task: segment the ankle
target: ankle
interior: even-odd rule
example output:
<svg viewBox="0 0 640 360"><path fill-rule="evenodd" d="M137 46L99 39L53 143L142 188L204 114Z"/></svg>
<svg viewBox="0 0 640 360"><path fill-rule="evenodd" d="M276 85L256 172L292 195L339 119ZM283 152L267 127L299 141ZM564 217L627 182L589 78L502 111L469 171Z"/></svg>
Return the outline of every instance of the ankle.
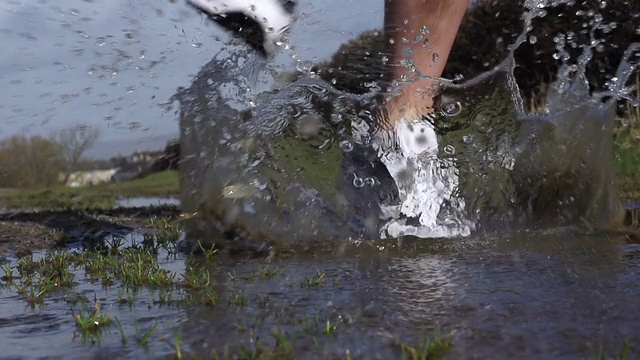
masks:
<svg viewBox="0 0 640 360"><path fill-rule="evenodd" d="M386 126L393 130L395 123L403 118L409 121L418 119L433 112L433 98L435 94L433 83L432 81L420 81L415 83L409 84L402 88L399 93L386 101L385 105L385 109L387 117L387 122Z"/></svg>

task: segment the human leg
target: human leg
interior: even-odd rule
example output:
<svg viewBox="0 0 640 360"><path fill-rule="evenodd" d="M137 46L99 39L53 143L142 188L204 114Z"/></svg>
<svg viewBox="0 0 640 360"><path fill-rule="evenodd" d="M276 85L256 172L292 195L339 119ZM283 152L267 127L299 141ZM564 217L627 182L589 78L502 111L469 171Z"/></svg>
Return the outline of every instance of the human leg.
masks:
<svg viewBox="0 0 640 360"><path fill-rule="evenodd" d="M402 59L411 59L417 71L423 75L430 77L441 77L452 46L466 10L470 4L470 0L385 0L385 33L389 40L390 46L390 62L393 79L400 81L405 77L411 77L416 74L402 64ZM428 79L420 79L402 86L399 94L388 101L386 107L387 123L391 128L401 118L415 119L430 112L432 105L432 96L429 91L435 83Z"/></svg>

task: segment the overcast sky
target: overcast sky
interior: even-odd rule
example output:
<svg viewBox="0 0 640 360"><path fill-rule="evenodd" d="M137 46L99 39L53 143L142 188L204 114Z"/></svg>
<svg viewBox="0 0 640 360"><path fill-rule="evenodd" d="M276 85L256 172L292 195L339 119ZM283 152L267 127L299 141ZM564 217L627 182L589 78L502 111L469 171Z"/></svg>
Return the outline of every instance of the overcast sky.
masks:
<svg viewBox="0 0 640 360"><path fill-rule="evenodd" d="M223 45L214 36L229 39L219 29L180 1L172 3L166 0L123 0L66 2L49 0L0 1L0 40L3 52L0 63L0 139L19 133L48 135L52 130L77 124L99 125L102 130L101 151L118 152L112 147L147 145L158 137L157 147L162 147L167 138L178 134L178 121L174 111L163 111L163 105L179 86L188 86L191 78ZM281 52L276 60L285 67L293 68L294 61L291 57L294 53L307 60L322 59L331 55L342 43L364 31L379 28L383 17L383 3L364 0L302 0L297 10L298 18L290 36L295 46L293 50ZM138 145L138 139L147 139Z"/></svg>

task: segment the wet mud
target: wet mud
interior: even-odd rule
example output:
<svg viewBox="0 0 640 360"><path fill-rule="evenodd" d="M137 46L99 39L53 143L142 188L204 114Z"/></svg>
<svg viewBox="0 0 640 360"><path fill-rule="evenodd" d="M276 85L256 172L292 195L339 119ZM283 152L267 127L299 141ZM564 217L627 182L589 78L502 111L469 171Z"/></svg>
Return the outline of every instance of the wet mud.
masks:
<svg viewBox="0 0 640 360"><path fill-rule="evenodd" d="M19 254L36 250L41 250L56 247L63 247L71 245L80 246L98 242L109 236L121 236L134 232L143 233L149 230L148 221L151 217L173 219L178 219L180 212L179 207L174 205L160 206L119 208L108 210L27 211L13 211L0 214L0 227L3 231L0 235L0 255L5 256Z"/></svg>

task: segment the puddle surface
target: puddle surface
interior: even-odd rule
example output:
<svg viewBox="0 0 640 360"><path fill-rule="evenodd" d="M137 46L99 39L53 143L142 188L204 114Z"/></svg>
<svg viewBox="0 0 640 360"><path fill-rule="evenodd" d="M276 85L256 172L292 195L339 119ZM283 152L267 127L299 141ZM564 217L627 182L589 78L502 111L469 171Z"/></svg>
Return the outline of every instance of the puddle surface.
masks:
<svg viewBox="0 0 640 360"><path fill-rule="evenodd" d="M135 197L131 198L119 199L115 207L123 207L128 208L145 207L153 206L170 205L175 205L179 207L180 203L179 199L174 198L146 197Z"/></svg>
<svg viewBox="0 0 640 360"><path fill-rule="evenodd" d="M291 259L253 260L204 266L219 297L217 305L170 306L157 304L158 292L147 289L139 291L132 302L122 302L121 283L106 287L90 282L82 269L74 271L78 285L72 291L47 295L43 305L30 309L23 298L4 286L0 295L0 340L4 358L78 358L114 356L121 358L162 358L175 352L162 338L173 339L174 331L180 331L183 353L210 358L214 349L221 355L226 347L231 354L240 354L242 346L250 349L275 347L274 328L282 331L291 344L293 359L344 358L347 351L355 358L400 358L401 353L395 343L418 344L423 334L433 334L436 330L451 336L452 347L445 359L500 359L519 358L576 359L594 358L601 346L607 354L617 354L628 340L633 354L639 354L640 307L635 299L640 295L640 247L621 237L599 235L585 236L566 231L524 234L500 239L493 238L426 242L408 238L400 245L396 242L344 247L330 254L302 256ZM94 295L100 302L102 312L120 321L128 340L128 345L122 345L120 334L113 326L92 346L73 335L77 330L71 311L80 307L69 302L74 294L84 294L93 305ZM163 268L179 273L184 271L185 258L165 260L162 252L158 259ZM143 330L156 325L148 351L135 343ZM321 274L323 278L309 286Z"/></svg>

